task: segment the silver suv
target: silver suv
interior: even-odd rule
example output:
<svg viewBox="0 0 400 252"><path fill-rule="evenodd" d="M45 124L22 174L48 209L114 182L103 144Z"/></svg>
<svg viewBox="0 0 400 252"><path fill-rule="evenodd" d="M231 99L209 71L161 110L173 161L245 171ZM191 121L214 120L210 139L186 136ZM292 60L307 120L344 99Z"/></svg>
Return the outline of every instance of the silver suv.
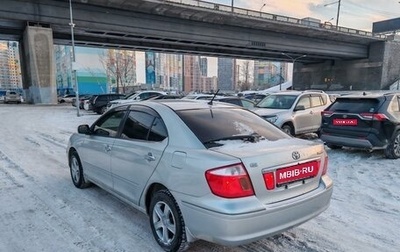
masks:
<svg viewBox="0 0 400 252"><path fill-rule="evenodd" d="M284 92L274 93L261 100L256 106L253 111L272 123L273 123L287 133L294 136L307 133L318 133L321 125L321 113L327 106L331 104L331 101L328 94L322 91L286 91Z"/></svg>

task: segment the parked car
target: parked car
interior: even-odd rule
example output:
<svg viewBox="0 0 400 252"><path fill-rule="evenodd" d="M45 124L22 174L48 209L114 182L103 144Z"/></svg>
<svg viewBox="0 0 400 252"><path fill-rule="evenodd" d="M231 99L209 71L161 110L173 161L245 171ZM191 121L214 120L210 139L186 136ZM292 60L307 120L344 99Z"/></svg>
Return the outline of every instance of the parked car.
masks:
<svg viewBox="0 0 400 252"><path fill-rule="evenodd" d="M249 94L242 96L247 99L252 100L256 103L257 103L263 99L270 94L253 93L251 94Z"/></svg>
<svg viewBox="0 0 400 252"><path fill-rule="evenodd" d="M58 99L58 103L72 103L73 99L77 97L76 96L75 94L65 94L67 95L59 96Z"/></svg>
<svg viewBox="0 0 400 252"><path fill-rule="evenodd" d="M384 150L386 158L395 159L400 158L400 92L389 92L385 93L374 93L358 95L354 95L338 96L335 101L326 109L322 113L321 138L330 149L338 149L344 147L349 147L361 149L365 149L370 151L377 150Z"/></svg>
<svg viewBox="0 0 400 252"><path fill-rule="evenodd" d="M216 97L212 100L220 102L224 102L236 105L243 107L247 109L253 109L255 106L255 102L252 101L244 98L243 97L231 96L222 97ZM212 98L208 99L211 100Z"/></svg>
<svg viewBox="0 0 400 252"><path fill-rule="evenodd" d="M331 101L328 94L322 91L283 91L285 92L274 93L269 95L261 101L257 103L254 112L258 114L270 122L273 123L287 133L294 136L307 133L319 133L321 122L321 111L331 104Z"/></svg>
<svg viewBox="0 0 400 252"><path fill-rule="evenodd" d="M107 107L108 103L114 100L122 99L126 96L122 94L99 94L98 96L97 94L91 102L91 109L95 112L99 114L103 114L107 109Z"/></svg>
<svg viewBox="0 0 400 252"><path fill-rule="evenodd" d="M332 193L333 183L327 173L328 158L322 143L305 140L291 137L249 110L224 103L208 103L181 99L134 102L118 106L108 111L90 126L80 125L77 132L70 137L67 150L72 182L78 188L84 188L94 183L148 215L152 232L156 241L165 251L178 251L194 240L201 239L228 246L237 246L279 233L301 224L323 212L328 207Z"/></svg>
<svg viewBox="0 0 400 252"><path fill-rule="evenodd" d="M143 100L153 100L168 99L181 99L182 97L181 95L173 94L163 94L165 95L160 95L152 97L150 97L146 99Z"/></svg>
<svg viewBox="0 0 400 252"><path fill-rule="evenodd" d="M85 95L79 95L79 108L82 109L84 108L84 101L90 99L91 95L83 94ZM76 97L72 99L72 106L76 107L77 103L76 102Z"/></svg>
<svg viewBox="0 0 400 252"><path fill-rule="evenodd" d="M146 91L141 91L135 92L127 96L108 102L107 109L109 109L116 106L120 104L127 103L134 101L141 101L146 100L150 98L155 97L162 95L167 95L167 93L162 91L144 90Z"/></svg>
<svg viewBox="0 0 400 252"><path fill-rule="evenodd" d="M83 102L83 106L84 110L88 111L92 110L92 104L94 100L97 96L98 95L92 95L89 99L85 99Z"/></svg>
<svg viewBox="0 0 400 252"><path fill-rule="evenodd" d="M199 93L201 94L189 94L183 97L182 99L197 100L207 100L212 98L213 96L214 98L214 94L205 94ZM220 95L219 95L216 97L224 97Z"/></svg>
<svg viewBox="0 0 400 252"><path fill-rule="evenodd" d="M15 91L13 91L7 90L4 96L4 103L20 103L22 102L22 98L21 94Z"/></svg>

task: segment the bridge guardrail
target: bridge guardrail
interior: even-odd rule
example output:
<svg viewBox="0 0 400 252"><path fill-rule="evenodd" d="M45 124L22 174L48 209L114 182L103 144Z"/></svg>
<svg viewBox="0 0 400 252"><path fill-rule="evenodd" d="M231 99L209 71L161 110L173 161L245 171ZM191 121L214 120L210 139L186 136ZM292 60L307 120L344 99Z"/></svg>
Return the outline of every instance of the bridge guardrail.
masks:
<svg viewBox="0 0 400 252"><path fill-rule="evenodd" d="M178 3L180 4L193 6L216 10L226 12L232 12L236 14L244 15L253 17L257 17L274 21L306 26L309 27L327 29L332 31L336 31L356 35L369 37L373 37L385 39L388 36L381 34L375 34L371 32L344 27L333 25L331 24L327 25L327 22L323 23L316 22L307 20L305 23L303 19L301 19L269 13L257 11L226 5L213 3L199 0L164 0L164 2Z"/></svg>

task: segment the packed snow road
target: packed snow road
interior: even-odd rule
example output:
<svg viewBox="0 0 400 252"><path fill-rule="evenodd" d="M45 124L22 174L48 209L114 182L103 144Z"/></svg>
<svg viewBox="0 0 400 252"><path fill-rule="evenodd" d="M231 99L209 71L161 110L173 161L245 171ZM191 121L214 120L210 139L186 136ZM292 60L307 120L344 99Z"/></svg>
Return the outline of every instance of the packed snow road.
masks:
<svg viewBox="0 0 400 252"><path fill-rule="evenodd" d="M153 238L148 222L147 216L124 204L96 186L81 190L75 188L71 182L65 150L69 136L74 132L79 124L91 123L99 116L82 111L80 117L76 117L76 109L69 105L53 106L13 105L0 104L0 241L0 251L69 251L162 251ZM333 198L329 209L316 218L283 234L240 247L228 248L200 241L191 244L188 251L341 251L398 251L400 244L399 232L400 222L400 160L386 160L381 152L370 153L352 150L328 150L329 158L329 172L335 183Z"/></svg>

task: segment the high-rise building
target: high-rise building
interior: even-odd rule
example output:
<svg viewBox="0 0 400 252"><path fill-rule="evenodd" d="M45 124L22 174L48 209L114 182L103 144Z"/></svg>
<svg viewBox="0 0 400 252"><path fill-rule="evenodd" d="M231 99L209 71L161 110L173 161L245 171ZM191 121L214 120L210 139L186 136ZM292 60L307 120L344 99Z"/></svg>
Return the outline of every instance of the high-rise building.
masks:
<svg viewBox="0 0 400 252"><path fill-rule="evenodd" d="M208 59L205 57L201 57L200 60L200 69L201 75L206 77L207 76L208 66Z"/></svg>
<svg viewBox="0 0 400 252"><path fill-rule="evenodd" d="M259 61L254 61L254 89L265 89L277 85L286 81L287 79L287 63L281 62Z"/></svg>
<svg viewBox="0 0 400 252"><path fill-rule="evenodd" d="M185 55L183 56L184 60L184 67L183 65L184 73L184 82L183 91L187 93L192 92L205 92L205 90L202 90L201 74L200 67L200 58L199 56L191 55Z"/></svg>
<svg viewBox="0 0 400 252"><path fill-rule="evenodd" d="M19 56L18 43L13 41L7 42L0 42L0 88L5 90L12 89L17 89L22 88L22 80L20 66Z"/></svg>
<svg viewBox="0 0 400 252"><path fill-rule="evenodd" d="M156 64L155 71L156 79L155 88L163 90L168 91L179 93L182 89L182 55L174 54L156 53L155 60L155 66Z"/></svg>
<svg viewBox="0 0 400 252"><path fill-rule="evenodd" d="M236 80L237 76L236 59L228 58L218 58L218 90L219 88L221 92L228 92L233 91L235 90L237 81Z"/></svg>
<svg viewBox="0 0 400 252"><path fill-rule="evenodd" d="M218 80L216 76L211 77L207 77L203 76L201 77L202 85L202 91L205 92L211 92L213 93L217 91L217 80Z"/></svg>
<svg viewBox="0 0 400 252"><path fill-rule="evenodd" d="M70 93L74 93L74 86L72 82L72 73L71 69L72 63L72 48L68 46L56 45L54 47L55 51L56 79L56 83L57 91L58 95L68 94Z"/></svg>

